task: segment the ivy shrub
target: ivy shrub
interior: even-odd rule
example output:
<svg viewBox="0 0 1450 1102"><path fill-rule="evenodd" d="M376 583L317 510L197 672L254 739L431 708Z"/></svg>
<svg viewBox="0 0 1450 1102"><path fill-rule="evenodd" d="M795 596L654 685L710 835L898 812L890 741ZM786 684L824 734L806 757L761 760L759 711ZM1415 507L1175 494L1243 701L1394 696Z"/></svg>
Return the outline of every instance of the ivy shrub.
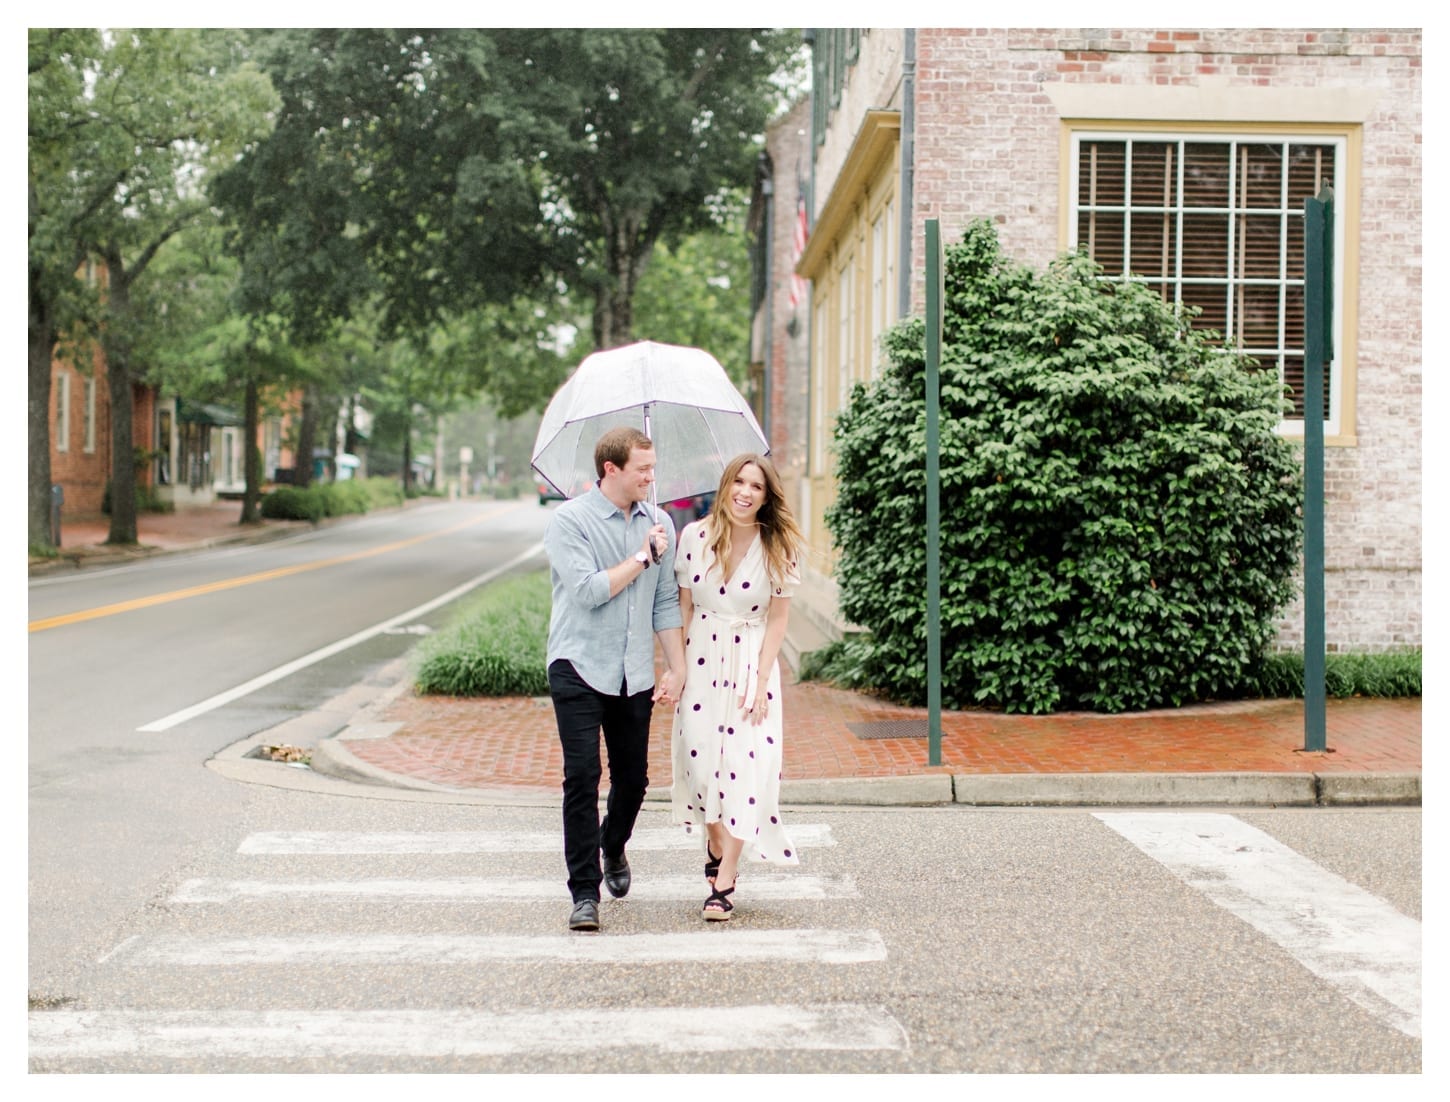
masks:
<svg viewBox="0 0 1450 1102"><path fill-rule="evenodd" d="M1294 447L1275 433L1286 404L1277 375L1236 354L1143 284L1101 280L1099 268L1081 254L1061 257L1040 274L1003 256L992 224L980 220L947 250L940 381L941 621L943 704L1039 713L1069 708L1116 712L1215 699L1239 685L1273 638L1275 617L1292 597L1302 535L1300 471ZM839 492L826 517L840 552L837 573L842 614L869 631L850 646L849 661L859 680L902 702L925 703L926 683L924 322L911 318L883 338L889 362L880 380L856 386L835 430Z"/></svg>

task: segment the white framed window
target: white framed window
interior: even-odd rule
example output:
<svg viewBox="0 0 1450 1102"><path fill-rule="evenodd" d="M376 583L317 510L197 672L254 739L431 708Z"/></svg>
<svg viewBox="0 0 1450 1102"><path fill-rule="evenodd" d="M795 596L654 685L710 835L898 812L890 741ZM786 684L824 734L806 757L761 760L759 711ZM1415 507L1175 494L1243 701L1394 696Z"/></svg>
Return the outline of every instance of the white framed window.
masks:
<svg viewBox="0 0 1450 1102"><path fill-rule="evenodd" d="M93 454L96 449L96 415L97 385L95 377L89 377L84 380L83 449L87 454Z"/></svg>
<svg viewBox="0 0 1450 1102"><path fill-rule="evenodd" d="M55 398L56 410L55 433L55 451L60 452L69 452L71 424L71 372L62 369L55 377Z"/></svg>
<svg viewBox="0 0 1450 1102"><path fill-rule="evenodd" d="M1103 266L1105 277L1137 279L1158 290L1166 300L1200 308L1195 326L1219 332L1227 345L1254 357L1264 369L1276 371L1288 390L1294 409L1281 426L1287 432L1301 432L1305 406L1303 330L1304 310L1303 201L1330 185L1337 196L1345 196L1346 142L1341 136L1246 130L1241 133L1146 131L1075 131L1072 136L1069 242ZM1337 332L1322 401L1328 435L1339 432L1342 417L1341 334ZM1335 326L1342 326L1344 217L1336 217Z"/></svg>

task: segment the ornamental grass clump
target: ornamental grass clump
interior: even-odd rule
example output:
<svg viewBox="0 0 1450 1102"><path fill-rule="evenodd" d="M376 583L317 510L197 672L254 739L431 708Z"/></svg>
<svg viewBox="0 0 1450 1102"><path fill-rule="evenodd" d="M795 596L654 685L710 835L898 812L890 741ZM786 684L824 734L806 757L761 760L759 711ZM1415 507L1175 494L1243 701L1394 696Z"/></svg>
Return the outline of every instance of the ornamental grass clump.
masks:
<svg viewBox="0 0 1450 1102"><path fill-rule="evenodd" d="M442 631L426 639L416 651L415 689L418 693L461 696L540 696L548 694L546 651L551 602L551 593L548 571L506 577L488 585L459 611L458 616Z"/></svg>
<svg viewBox="0 0 1450 1102"><path fill-rule="evenodd" d="M1110 712L1187 704L1234 693L1274 636L1275 617L1292 597L1301 541L1300 474L1295 449L1275 431L1287 405L1277 374L1232 351L1145 285L1103 279L1085 256L1062 257L1041 274L1003 258L991 223L977 222L947 251L940 392L941 580L943 704L1038 713L1075 708ZM912 318L883 338L889 362L881 379L855 388L836 428L838 496L826 515L841 555L836 569L842 614L868 631L848 648L856 680L901 701L924 703L926 691L924 324Z"/></svg>

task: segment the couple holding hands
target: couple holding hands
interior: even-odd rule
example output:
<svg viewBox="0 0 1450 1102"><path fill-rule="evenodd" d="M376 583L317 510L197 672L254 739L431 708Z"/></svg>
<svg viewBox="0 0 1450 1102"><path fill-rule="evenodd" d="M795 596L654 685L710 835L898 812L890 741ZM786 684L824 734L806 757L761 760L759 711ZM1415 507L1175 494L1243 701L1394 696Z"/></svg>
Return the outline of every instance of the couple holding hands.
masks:
<svg viewBox="0 0 1450 1102"><path fill-rule="evenodd" d="M651 440L633 427L605 432L595 447L596 486L557 508L545 535L553 599L547 654L549 683L564 758L563 819L568 885L573 901L569 929L599 930L600 882L617 898L627 894L632 876L625 851L646 792L650 718L655 702L675 705L671 737L673 820L702 835L708 893L700 911L707 922L729 920L739 864L745 859L795 865L799 860L781 822L778 803L782 761L781 680L777 663L804 544L772 463L762 455L740 454L725 466L711 512L675 534L644 506L654 479L655 453ZM598 813L601 732L608 753L610 784L603 821ZM655 685L655 638L659 638L667 668Z"/></svg>

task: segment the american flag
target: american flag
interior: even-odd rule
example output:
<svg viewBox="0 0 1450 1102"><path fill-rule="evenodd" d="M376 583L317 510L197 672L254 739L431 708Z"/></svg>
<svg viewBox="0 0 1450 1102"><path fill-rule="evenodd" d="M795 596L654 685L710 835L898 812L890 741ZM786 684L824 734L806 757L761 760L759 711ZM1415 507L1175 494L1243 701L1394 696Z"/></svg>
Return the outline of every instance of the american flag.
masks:
<svg viewBox="0 0 1450 1102"><path fill-rule="evenodd" d="M798 184L798 198L795 223L793 234L791 263L792 269L789 293L789 305L794 312L804 300L807 282L794 271L804 251L808 236L806 198L804 186Z"/></svg>

